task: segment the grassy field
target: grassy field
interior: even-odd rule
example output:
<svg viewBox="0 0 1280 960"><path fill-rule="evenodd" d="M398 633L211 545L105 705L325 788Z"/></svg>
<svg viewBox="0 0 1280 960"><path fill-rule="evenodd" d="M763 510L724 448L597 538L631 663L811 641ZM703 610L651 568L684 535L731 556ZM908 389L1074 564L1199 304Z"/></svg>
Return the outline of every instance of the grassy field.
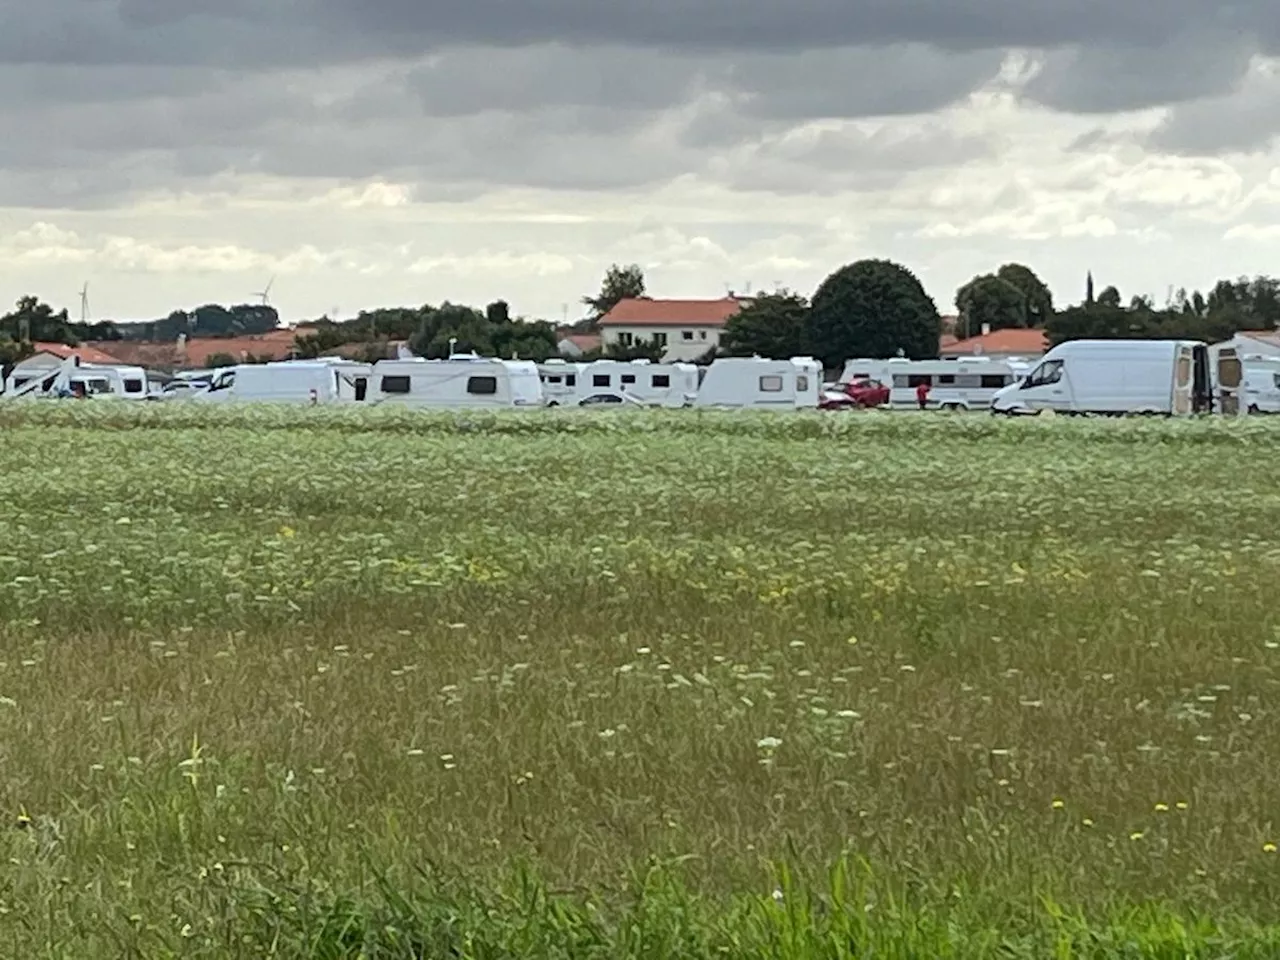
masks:
<svg viewBox="0 0 1280 960"><path fill-rule="evenodd" d="M50 403L0 407L0 807L12 825L0 834L0 955L11 957L640 957L879 958L1274 957L1280 954L1280 484L1280 423L1005 421L985 417L618 412L435 416L388 410L247 410Z"/></svg>

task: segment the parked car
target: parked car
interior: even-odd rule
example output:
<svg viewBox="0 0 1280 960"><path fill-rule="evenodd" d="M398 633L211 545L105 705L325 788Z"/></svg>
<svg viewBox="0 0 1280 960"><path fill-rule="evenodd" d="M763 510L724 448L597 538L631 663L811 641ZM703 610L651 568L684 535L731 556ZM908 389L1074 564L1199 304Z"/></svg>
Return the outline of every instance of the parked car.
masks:
<svg viewBox="0 0 1280 960"><path fill-rule="evenodd" d="M833 410L876 407L888 404L890 399L890 388L878 380L864 377L858 378L824 391L819 402L819 409Z"/></svg>
<svg viewBox="0 0 1280 960"><path fill-rule="evenodd" d="M592 394L578 401L577 405L581 407L604 405L625 405L639 407L647 407L645 403L636 398L626 394L611 391L609 392L601 392Z"/></svg>

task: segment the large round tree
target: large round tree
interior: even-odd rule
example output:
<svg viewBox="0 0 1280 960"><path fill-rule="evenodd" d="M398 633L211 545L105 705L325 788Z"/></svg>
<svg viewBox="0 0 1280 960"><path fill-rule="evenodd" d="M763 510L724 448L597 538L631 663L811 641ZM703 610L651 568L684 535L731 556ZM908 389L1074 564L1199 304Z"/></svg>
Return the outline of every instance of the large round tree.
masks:
<svg viewBox="0 0 1280 960"><path fill-rule="evenodd" d="M941 321L936 305L913 273L901 265L885 260L864 260L840 268L823 282L812 299L810 341L817 357L830 370L853 358L887 358L902 355L912 359L928 359L938 357Z"/></svg>

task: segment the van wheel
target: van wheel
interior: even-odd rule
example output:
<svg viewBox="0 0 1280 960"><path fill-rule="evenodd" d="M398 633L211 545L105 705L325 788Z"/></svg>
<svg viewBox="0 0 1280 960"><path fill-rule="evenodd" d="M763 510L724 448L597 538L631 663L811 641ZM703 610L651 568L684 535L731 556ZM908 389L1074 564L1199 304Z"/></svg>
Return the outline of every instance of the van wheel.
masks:
<svg viewBox="0 0 1280 960"><path fill-rule="evenodd" d="M1253 415L1257 415L1260 413L1260 409L1257 404L1250 404L1247 410L1248 414Z"/></svg>

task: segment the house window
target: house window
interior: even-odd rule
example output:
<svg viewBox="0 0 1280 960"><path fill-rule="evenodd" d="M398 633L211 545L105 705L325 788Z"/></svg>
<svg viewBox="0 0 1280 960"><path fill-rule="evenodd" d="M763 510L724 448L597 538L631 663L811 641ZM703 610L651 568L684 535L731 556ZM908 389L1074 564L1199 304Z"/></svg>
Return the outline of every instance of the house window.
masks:
<svg viewBox="0 0 1280 960"><path fill-rule="evenodd" d="M775 375L767 375L759 377L759 388L760 392L769 393L783 392L784 382L783 377Z"/></svg>
<svg viewBox="0 0 1280 960"><path fill-rule="evenodd" d="M570 374L565 377L565 385L568 387L576 387L576 374Z"/></svg>
<svg viewBox="0 0 1280 960"><path fill-rule="evenodd" d="M492 376L473 376L468 379L467 386L467 393L473 395L481 395L489 396L497 394L497 378Z"/></svg>
<svg viewBox="0 0 1280 960"><path fill-rule="evenodd" d="M687 331L682 331L682 339L685 341L692 341L694 338L694 332L690 330L685 330Z"/></svg>
<svg viewBox="0 0 1280 960"><path fill-rule="evenodd" d="M611 379L610 375L604 374L595 374L592 379L593 379L593 387L611 387Z"/></svg>
<svg viewBox="0 0 1280 960"><path fill-rule="evenodd" d="M383 394L410 394L410 381L412 379L408 376L382 376L380 383L380 389Z"/></svg>
<svg viewBox="0 0 1280 960"><path fill-rule="evenodd" d="M707 331L703 330L699 332L699 339L705 341L707 338Z"/></svg>
<svg viewBox="0 0 1280 960"><path fill-rule="evenodd" d="M658 332L653 335L653 341L656 347L666 347L668 343L668 334L665 332Z"/></svg>
<svg viewBox="0 0 1280 960"><path fill-rule="evenodd" d="M636 378L634 374L622 374L620 378L622 385L634 384L636 382Z"/></svg>
<svg viewBox="0 0 1280 960"><path fill-rule="evenodd" d="M144 389L142 380L134 378L124 380L124 388L125 392L134 394L143 392Z"/></svg>
<svg viewBox="0 0 1280 960"><path fill-rule="evenodd" d="M618 334L618 343L625 347L629 347L633 345L634 341L634 337L632 333L623 331Z"/></svg>
<svg viewBox="0 0 1280 960"><path fill-rule="evenodd" d="M652 377L652 387L665 389L670 387L670 376L666 374L654 374Z"/></svg>

